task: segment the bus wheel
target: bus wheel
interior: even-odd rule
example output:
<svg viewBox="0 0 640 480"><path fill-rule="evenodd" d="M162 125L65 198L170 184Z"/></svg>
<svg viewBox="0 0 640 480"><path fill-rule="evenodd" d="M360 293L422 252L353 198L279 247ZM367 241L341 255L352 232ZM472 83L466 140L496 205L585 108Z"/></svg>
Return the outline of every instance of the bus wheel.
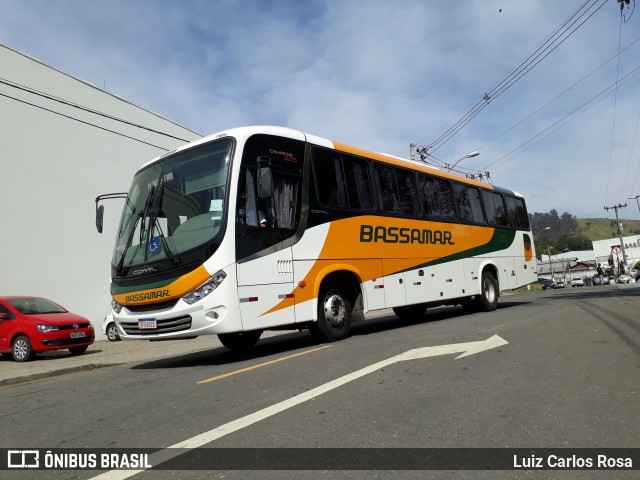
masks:
<svg viewBox="0 0 640 480"><path fill-rule="evenodd" d="M393 311L395 315L402 319L413 319L420 318L424 316L426 312L426 307L423 305L408 305L410 306L394 307Z"/></svg>
<svg viewBox="0 0 640 480"><path fill-rule="evenodd" d="M230 350L245 351L251 349L258 341L262 333L259 329L255 331L222 334L218 334L218 337L221 343Z"/></svg>
<svg viewBox="0 0 640 480"><path fill-rule="evenodd" d="M481 280L481 290L480 294L476 299L476 303L478 310L486 312L495 311L497 307L499 294L498 283L494 276L489 272L483 272Z"/></svg>
<svg viewBox="0 0 640 480"><path fill-rule="evenodd" d="M335 288L325 289L323 288L319 297L318 312L318 321L314 323L310 326L310 331L313 337L318 341L335 341L345 338L349 335L351 324L351 303L341 290Z"/></svg>

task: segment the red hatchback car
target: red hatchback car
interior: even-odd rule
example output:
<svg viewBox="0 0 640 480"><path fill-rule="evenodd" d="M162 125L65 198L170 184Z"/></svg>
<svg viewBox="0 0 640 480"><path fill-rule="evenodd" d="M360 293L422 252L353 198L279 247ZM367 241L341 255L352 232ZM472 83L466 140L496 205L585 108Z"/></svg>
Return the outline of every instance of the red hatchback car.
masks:
<svg viewBox="0 0 640 480"><path fill-rule="evenodd" d="M95 335L94 329L89 320L68 311L59 305L45 298L21 296L0 297L0 352L3 356L12 357L15 361L22 362L32 359L36 353L52 350L68 349L74 355L83 354L94 341Z"/></svg>

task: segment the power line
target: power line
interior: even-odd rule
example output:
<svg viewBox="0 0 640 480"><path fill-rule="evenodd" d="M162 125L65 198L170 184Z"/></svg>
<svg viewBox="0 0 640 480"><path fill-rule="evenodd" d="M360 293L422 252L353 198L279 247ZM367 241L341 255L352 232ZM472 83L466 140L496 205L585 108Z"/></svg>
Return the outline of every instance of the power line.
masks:
<svg viewBox="0 0 640 480"><path fill-rule="evenodd" d="M484 167L483 170L493 167L495 169L499 164L504 163L505 159L515 152L550 130L581 110L588 106L591 106L601 100L615 88L620 85L629 80L636 74L640 73L640 66L638 66L613 84L604 89L586 102L576 108L560 119L550 125L532 137L501 157Z"/></svg>
<svg viewBox="0 0 640 480"><path fill-rule="evenodd" d="M189 140L185 139L132 122L125 119L102 112L90 108L46 93L0 77L0 83L16 89L20 90L75 108L97 115L138 128L181 141L188 142Z"/></svg>
<svg viewBox="0 0 640 480"><path fill-rule="evenodd" d="M455 135L486 107L489 103L507 90L563 43L579 28L589 19L602 8L608 0L588 0L580 7L559 27L505 77L472 106L469 111L465 114L439 137L426 147L426 152L430 153L434 152ZM595 6L595 10L589 13ZM582 19L587 14L586 18Z"/></svg>
<svg viewBox="0 0 640 480"><path fill-rule="evenodd" d="M0 96L43 110L78 122L127 138L168 152L169 149L132 137L110 129L73 117L26 101L24 100L1 93L0 92Z"/></svg>
<svg viewBox="0 0 640 480"><path fill-rule="evenodd" d="M545 108L557 100L562 96L605 66L613 60L619 57L619 54L625 51L640 41L640 37L637 37L636 39L625 47L618 53L610 58L599 66L560 93L540 107L533 111L509 128L474 150L481 150L488 145L512 130Z"/></svg>
<svg viewBox="0 0 640 480"><path fill-rule="evenodd" d="M614 93L612 123L611 132L610 151L608 168L607 173L607 179L604 196L605 202L608 195L611 171L613 160L614 137L617 102L617 96L618 90L617 86L618 82L620 66L620 47L622 35L622 29L623 19L621 14L619 32L618 53L617 57L616 74L616 87ZM624 189L624 183L623 185L623 191ZM626 177L625 182L626 184Z"/></svg>

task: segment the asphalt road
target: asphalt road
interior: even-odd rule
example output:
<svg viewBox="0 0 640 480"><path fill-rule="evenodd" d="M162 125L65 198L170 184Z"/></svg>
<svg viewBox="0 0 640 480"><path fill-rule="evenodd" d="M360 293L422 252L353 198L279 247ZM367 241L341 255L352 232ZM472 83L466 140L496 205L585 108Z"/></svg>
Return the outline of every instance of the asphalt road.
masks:
<svg viewBox="0 0 640 480"><path fill-rule="evenodd" d="M106 368L0 388L0 448L163 448L179 445L219 448L451 448L640 448L640 285L575 288L501 297L497 312L465 314L461 308L451 307L430 310L424 318L405 322L390 315L356 324L349 340L316 346L305 332L263 339L250 355L239 355L221 348L157 361ZM167 478L506 478L638 478L638 471L395 471L238 471L221 469L209 471L154 471L137 474L136 479ZM422 351L427 357L387 361L412 349L483 341L498 336L502 341L486 350L456 359L463 351L452 346L449 354L434 349ZM94 478L101 472L11 472L13 478ZM381 361L380 367L362 370Z"/></svg>

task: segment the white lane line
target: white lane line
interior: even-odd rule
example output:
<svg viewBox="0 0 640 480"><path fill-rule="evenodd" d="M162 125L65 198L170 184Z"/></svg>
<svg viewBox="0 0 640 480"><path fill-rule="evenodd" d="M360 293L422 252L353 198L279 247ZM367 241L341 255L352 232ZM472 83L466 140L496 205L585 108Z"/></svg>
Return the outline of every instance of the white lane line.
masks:
<svg viewBox="0 0 640 480"><path fill-rule="evenodd" d="M268 407L173 445L150 456L150 465L159 464L153 460L159 457L164 461L184 453L184 449L194 449L205 445L225 436L240 430L305 402L380 369L398 362L456 353L461 353L456 359L508 344L507 340L495 335L483 341L428 347L414 349L376 363L307 391ZM123 480L131 477L146 470L112 470L92 478L102 480ZM170 452L170 449L178 449L174 452Z"/></svg>

